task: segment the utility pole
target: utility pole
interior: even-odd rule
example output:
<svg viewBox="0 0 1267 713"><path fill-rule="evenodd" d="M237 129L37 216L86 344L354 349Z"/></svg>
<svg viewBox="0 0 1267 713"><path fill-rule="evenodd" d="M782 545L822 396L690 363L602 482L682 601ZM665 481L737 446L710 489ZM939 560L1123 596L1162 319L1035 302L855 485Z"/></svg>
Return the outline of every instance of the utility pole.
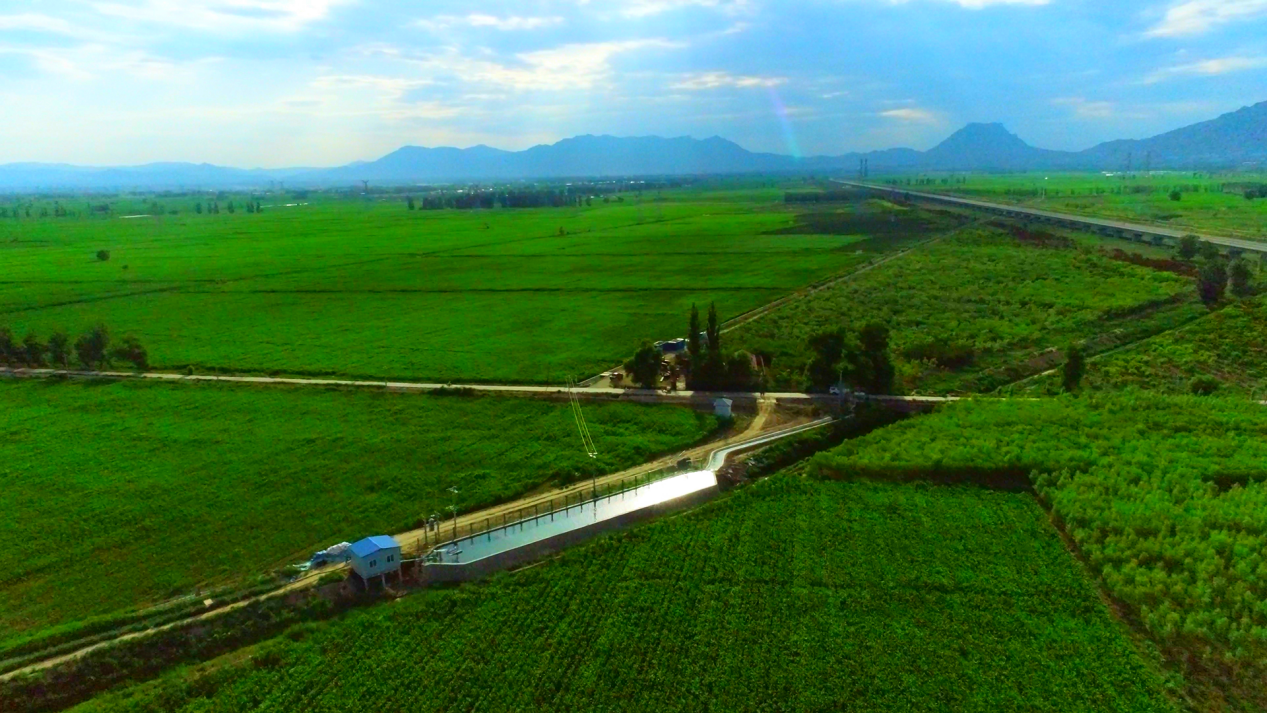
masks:
<svg viewBox="0 0 1267 713"><path fill-rule="evenodd" d="M453 498L452 504L449 509L451 510L453 518L453 539L456 543L457 537L457 511L456 502L459 491L456 486L452 486L447 490L452 494Z"/></svg>

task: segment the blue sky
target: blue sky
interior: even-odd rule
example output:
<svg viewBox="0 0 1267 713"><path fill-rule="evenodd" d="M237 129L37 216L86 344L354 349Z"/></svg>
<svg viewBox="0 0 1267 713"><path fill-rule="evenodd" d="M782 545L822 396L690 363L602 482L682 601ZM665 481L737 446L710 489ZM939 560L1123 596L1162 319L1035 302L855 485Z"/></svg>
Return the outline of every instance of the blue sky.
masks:
<svg viewBox="0 0 1267 713"><path fill-rule="evenodd" d="M1000 121L1030 143L1047 148L1081 149L1112 138L1141 138L1267 99L1267 0L557 0L388 2L371 0L0 0L0 160L116 165L175 159L249 167L322 166L376 158L404 144L522 148L578 134L724 136L756 151L829 154L897 146L926 149L968 121Z"/></svg>

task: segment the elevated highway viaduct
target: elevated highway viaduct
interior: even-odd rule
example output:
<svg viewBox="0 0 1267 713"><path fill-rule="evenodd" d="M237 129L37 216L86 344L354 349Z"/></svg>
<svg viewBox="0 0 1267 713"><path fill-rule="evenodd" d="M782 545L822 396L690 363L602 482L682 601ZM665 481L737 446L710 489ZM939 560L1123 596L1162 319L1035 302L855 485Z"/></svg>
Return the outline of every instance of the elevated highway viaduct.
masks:
<svg viewBox="0 0 1267 713"><path fill-rule="evenodd" d="M912 191L903 188L842 180L834 180L839 184L902 200L935 203L969 209L1008 218L1031 221L1138 242L1145 242L1160 246L1175 246L1184 235L1195 235L1198 239L1223 247L1233 259L1249 252L1267 256L1267 244L1250 240L1204 234L1158 226L1131 223L1106 219L1061 213L1020 206L993 203L951 195Z"/></svg>

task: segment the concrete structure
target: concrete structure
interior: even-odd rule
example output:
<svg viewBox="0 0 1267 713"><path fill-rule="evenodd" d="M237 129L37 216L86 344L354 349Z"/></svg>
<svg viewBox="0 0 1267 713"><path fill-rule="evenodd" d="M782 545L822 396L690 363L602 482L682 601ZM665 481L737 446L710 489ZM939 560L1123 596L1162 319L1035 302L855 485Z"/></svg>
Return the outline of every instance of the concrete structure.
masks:
<svg viewBox="0 0 1267 713"><path fill-rule="evenodd" d="M949 195L905 190L901 187L880 186L849 181L837 180L842 185L874 192L886 196L903 200L938 203L971 209L1003 217L1053 225L1059 227L1096 233L1111 237L1161 246L1176 245L1183 236L1193 234L1201 240L1226 248L1232 258L1238 257L1247 251L1267 254L1267 243L1249 240L1209 235L1157 226L1129 223L1108 219L1079 216L1018 206L992 203Z"/></svg>
<svg viewBox="0 0 1267 713"><path fill-rule="evenodd" d="M401 547L394 538L387 536L371 536L352 544L350 548L350 561L354 572L364 580L398 571L401 565Z"/></svg>
<svg viewBox="0 0 1267 713"><path fill-rule="evenodd" d="M718 398L714 400L714 415L719 418L729 419L733 419L733 400L726 398Z"/></svg>

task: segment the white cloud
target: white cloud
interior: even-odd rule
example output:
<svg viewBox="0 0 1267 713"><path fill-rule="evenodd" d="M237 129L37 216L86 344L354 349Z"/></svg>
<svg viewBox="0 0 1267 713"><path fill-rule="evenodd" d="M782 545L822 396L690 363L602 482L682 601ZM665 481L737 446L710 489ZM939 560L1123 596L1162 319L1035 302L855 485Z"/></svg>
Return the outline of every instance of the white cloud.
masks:
<svg viewBox="0 0 1267 713"><path fill-rule="evenodd" d="M190 29L217 32L260 31L293 32L327 18L336 6L348 4L355 0L143 0L132 4L113 2L94 2L93 9L102 14L142 23L175 26Z"/></svg>
<svg viewBox="0 0 1267 713"><path fill-rule="evenodd" d="M1198 76L1216 76L1229 73L1263 68L1267 67L1267 56L1233 56L1221 58L1211 59L1162 68L1150 74L1143 80L1143 84L1154 84L1174 78Z"/></svg>
<svg viewBox="0 0 1267 713"><path fill-rule="evenodd" d="M649 48L678 48L683 44L660 39L571 44L549 49L516 54L513 63L467 57L454 50L444 54L413 61L431 77L454 77L467 84L490 84L517 91L544 91L587 90L610 79L613 72L612 59L621 54Z"/></svg>
<svg viewBox="0 0 1267 713"><path fill-rule="evenodd" d="M734 75L724 72L709 72L685 75L679 82L670 85L672 89L697 91L726 88L765 88L779 86L786 83L786 78Z"/></svg>
<svg viewBox="0 0 1267 713"><path fill-rule="evenodd" d="M418 26L435 31L441 31L456 26L465 26L477 28L489 28L501 31L526 31L540 29L561 24L565 21L563 17L556 16L546 17L507 16L503 17L486 14L477 13L464 16L444 15L418 21Z"/></svg>
<svg viewBox="0 0 1267 713"><path fill-rule="evenodd" d="M1115 117L1115 106L1112 102L1104 101L1094 101L1081 97L1066 97L1052 100L1052 105L1069 107L1078 118L1089 119L1102 119Z"/></svg>
<svg viewBox="0 0 1267 713"><path fill-rule="evenodd" d="M618 14L628 18L645 18L692 7L711 9L730 15L737 15L751 12L754 7L752 0L614 0L608 0L604 2L587 0L576 0L578 5L585 6L609 7L614 5L619 7Z"/></svg>
<svg viewBox="0 0 1267 713"><path fill-rule="evenodd" d="M179 73L180 65L138 50L121 50L99 44L88 44L72 47L36 47L0 44L0 55L8 54L28 57L40 71L75 81L86 81L112 74L120 74L150 80L170 79Z"/></svg>
<svg viewBox="0 0 1267 713"><path fill-rule="evenodd" d="M1166 12L1162 20L1145 34L1149 37L1181 37L1203 34L1219 26L1238 20L1242 20L1267 15L1267 0L1186 0L1172 5Z"/></svg>
<svg viewBox="0 0 1267 713"><path fill-rule="evenodd" d="M966 9L978 10L993 6L1004 5L1035 6L1044 6L1049 4L1051 0L938 0L944 2L948 2L957 5ZM893 5L905 4L913 0L886 0Z"/></svg>
<svg viewBox="0 0 1267 713"><path fill-rule="evenodd" d="M917 108L900 108L880 112L880 116L905 122L912 123L934 124L939 123L939 120L933 112L923 109Z"/></svg>
<svg viewBox="0 0 1267 713"><path fill-rule="evenodd" d="M22 30L48 32L66 35L78 35L77 29L63 19L52 17L47 15L32 13L22 13L13 15L0 15L0 30Z"/></svg>

